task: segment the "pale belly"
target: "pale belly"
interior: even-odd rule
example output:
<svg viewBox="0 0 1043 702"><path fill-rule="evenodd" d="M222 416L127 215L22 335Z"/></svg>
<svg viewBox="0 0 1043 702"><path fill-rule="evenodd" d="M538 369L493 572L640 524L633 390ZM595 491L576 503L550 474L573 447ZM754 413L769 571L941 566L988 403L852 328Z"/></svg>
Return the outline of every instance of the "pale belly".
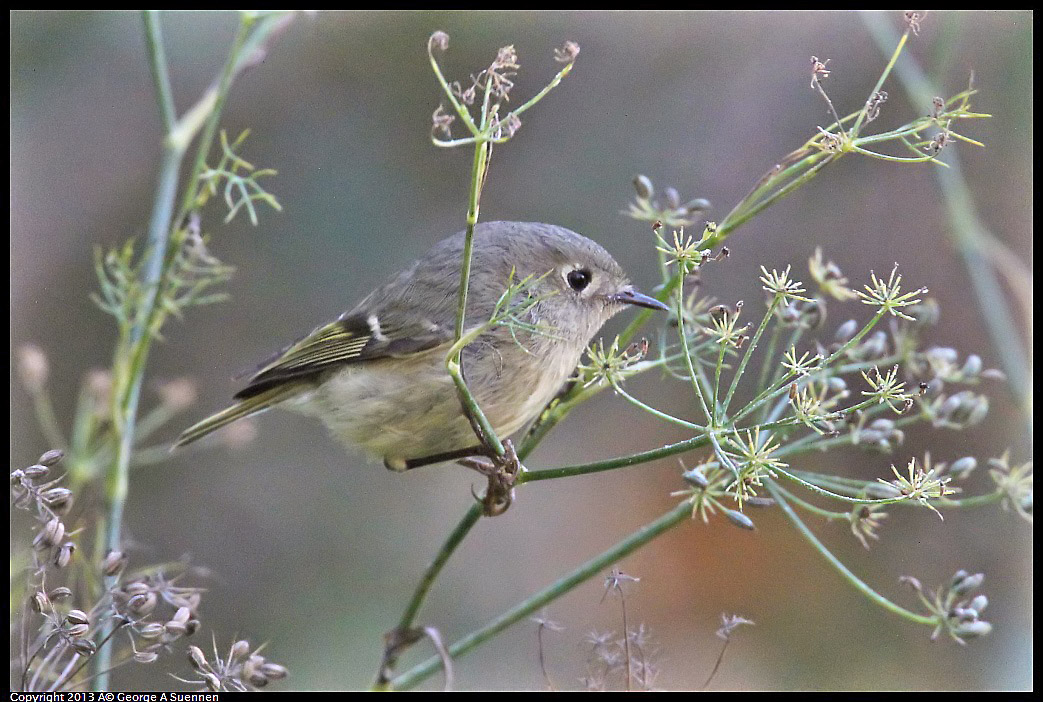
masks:
<svg viewBox="0 0 1043 702"><path fill-rule="evenodd" d="M335 437L348 445L361 447L372 457L391 465L404 461L476 446L478 441L462 410L455 387L444 365L444 350L437 349L406 359L379 360L346 367L327 376L314 391L286 404L286 408L321 418ZM522 429L554 397L578 363L578 354L551 352L537 356L526 354L508 369L500 354L490 347L480 358L464 358L464 370L468 385L493 428L502 439Z"/></svg>

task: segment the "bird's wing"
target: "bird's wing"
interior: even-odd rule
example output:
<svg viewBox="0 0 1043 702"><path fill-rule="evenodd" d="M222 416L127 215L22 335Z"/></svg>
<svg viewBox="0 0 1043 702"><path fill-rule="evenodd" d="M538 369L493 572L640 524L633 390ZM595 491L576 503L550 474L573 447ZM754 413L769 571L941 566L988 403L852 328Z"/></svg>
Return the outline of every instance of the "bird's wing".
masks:
<svg viewBox="0 0 1043 702"><path fill-rule="evenodd" d="M252 396L268 388L290 380L312 376L337 366L381 358L406 356L428 350L450 342L454 329L437 325L425 319L401 323L402 315L396 315L393 307L382 314L353 311L319 327L275 354L260 365L249 378L247 387L235 395L239 399Z"/></svg>

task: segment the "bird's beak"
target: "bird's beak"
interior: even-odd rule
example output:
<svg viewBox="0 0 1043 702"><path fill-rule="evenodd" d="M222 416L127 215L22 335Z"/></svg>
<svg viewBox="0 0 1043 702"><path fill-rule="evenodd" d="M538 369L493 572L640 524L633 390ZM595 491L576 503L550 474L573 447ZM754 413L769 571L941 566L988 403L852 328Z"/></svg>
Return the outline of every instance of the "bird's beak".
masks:
<svg viewBox="0 0 1043 702"><path fill-rule="evenodd" d="M615 294L610 297L612 301L621 303L634 305L655 310L667 311L671 309L657 299L641 293L628 286L620 292Z"/></svg>

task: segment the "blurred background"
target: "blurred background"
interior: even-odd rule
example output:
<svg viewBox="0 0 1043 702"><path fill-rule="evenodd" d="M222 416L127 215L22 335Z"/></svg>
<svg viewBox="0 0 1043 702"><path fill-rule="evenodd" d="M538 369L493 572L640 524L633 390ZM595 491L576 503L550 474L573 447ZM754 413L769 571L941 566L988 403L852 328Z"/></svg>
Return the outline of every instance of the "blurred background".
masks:
<svg viewBox="0 0 1043 702"><path fill-rule="evenodd" d="M522 67L514 96L520 103L556 72L551 50L572 39L583 48L571 76L527 116L517 136L494 154L481 219L542 220L578 230L605 245L644 288L656 282L654 247L647 226L623 216L635 173L715 204L707 218L720 219L775 162L829 122L824 102L809 86L811 55L831 59L825 87L842 115L861 106L886 62L857 13L649 13L344 12L299 16L278 39L262 64L241 75L232 89L221 124L232 134L251 128L242 156L279 174L266 182L285 210L222 227L217 207L204 220L214 254L237 268L228 301L171 321L150 359L144 406L155 404L161 383L188 376L198 387L198 399L160 438L223 406L237 387L232 375L353 304L388 275L464 224L471 151L433 148L429 116L442 99L424 53L428 35L442 29L452 38L442 65L452 80L479 72L506 43L516 45ZM292 670L286 689L364 688L376 672L384 633L396 622L422 570L469 503L474 474L452 465L396 475L340 449L317 422L283 412L259 417L257 438L234 451L217 443L134 471L125 520L135 564L184 556L214 572L202 610L206 638L268 640L267 654ZM934 587L960 568L985 572L993 634L964 648L881 610L851 589L773 510L756 512L757 532L741 531L720 518L679 527L619 564L640 581L627 590L629 622L644 622L657 646L662 689L700 687L717 659L720 613L739 613L757 623L738 631L712 686L733 689L1027 689L1032 683L1032 527L994 506L945 515L896 509L869 553L839 524L813 526L854 572L901 604L918 607L896 580L907 573ZM145 235L162 137L139 16L132 13L16 12L11 15L11 349L32 342L47 352L59 421L71 421L78 385L88 369L110 364L114 322L93 305L92 249ZM758 268L791 265L806 282L806 261L818 245L858 284L898 261L910 287L926 284L943 308L931 339L998 366L963 263L953 247L933 165L906 166L850 157L740 229L728 242L732 257L704 272L704 291L761 315ZM419 619L453 641L673 506L679 479L676 458L649 466L527 486L506 516L482 521L449 563ZM956 146L974 202L991 231L1027 263L1032 254L1032 15L1027 12L931 13L907 46L945 96L964 90L971 72L980 91L972 105L995 116L961 127L988 147ZM964 433L916 428L893 456L847 450L800 460L799 467L878 477L928 449L936 460L997 456L1009 446L1017 463L1031 458L1031 437L1005 383L993 382L989 418ZM573 414L527 461L533 469L638 452L684 436L605 392ZM543 635L547 670L558 688L581 687L592 631L621 630L619 606L598 577L549 606L547 616L566 628ZM165 13L162 22L177 107L190 107L220 69L238 21L229 13ZM459 688L542 688L534 624L524 621L456 663ZM12 369L11 466L29 465L47 446ZM671 411L690 412L685 386L647 377L631 383L634 394ZM891 128L927 112L892 81L878 129ZM171 683L155 669L139 665L115 674L116 687L162 689ZM867 308L832 306L829 328ZM403 658L400 671L430 653L423 644ZM628 321L622 314L603 333L608 339ZM969 488L992 484L981 469Z"/></svg>

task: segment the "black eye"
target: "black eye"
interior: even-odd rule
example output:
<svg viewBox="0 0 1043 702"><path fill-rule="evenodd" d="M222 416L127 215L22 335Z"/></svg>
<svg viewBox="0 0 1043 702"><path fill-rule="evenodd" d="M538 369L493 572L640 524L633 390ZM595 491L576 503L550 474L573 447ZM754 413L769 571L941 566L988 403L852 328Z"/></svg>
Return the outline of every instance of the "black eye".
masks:
<svg viewBox="0 0 1043 702"><path fill-rule="evenodd" d="M566 277L568 283L571 288L577 291L581 291L587 287L591 280L591 274L589 270L585 269L577 269L569 272Z"/></svg>

